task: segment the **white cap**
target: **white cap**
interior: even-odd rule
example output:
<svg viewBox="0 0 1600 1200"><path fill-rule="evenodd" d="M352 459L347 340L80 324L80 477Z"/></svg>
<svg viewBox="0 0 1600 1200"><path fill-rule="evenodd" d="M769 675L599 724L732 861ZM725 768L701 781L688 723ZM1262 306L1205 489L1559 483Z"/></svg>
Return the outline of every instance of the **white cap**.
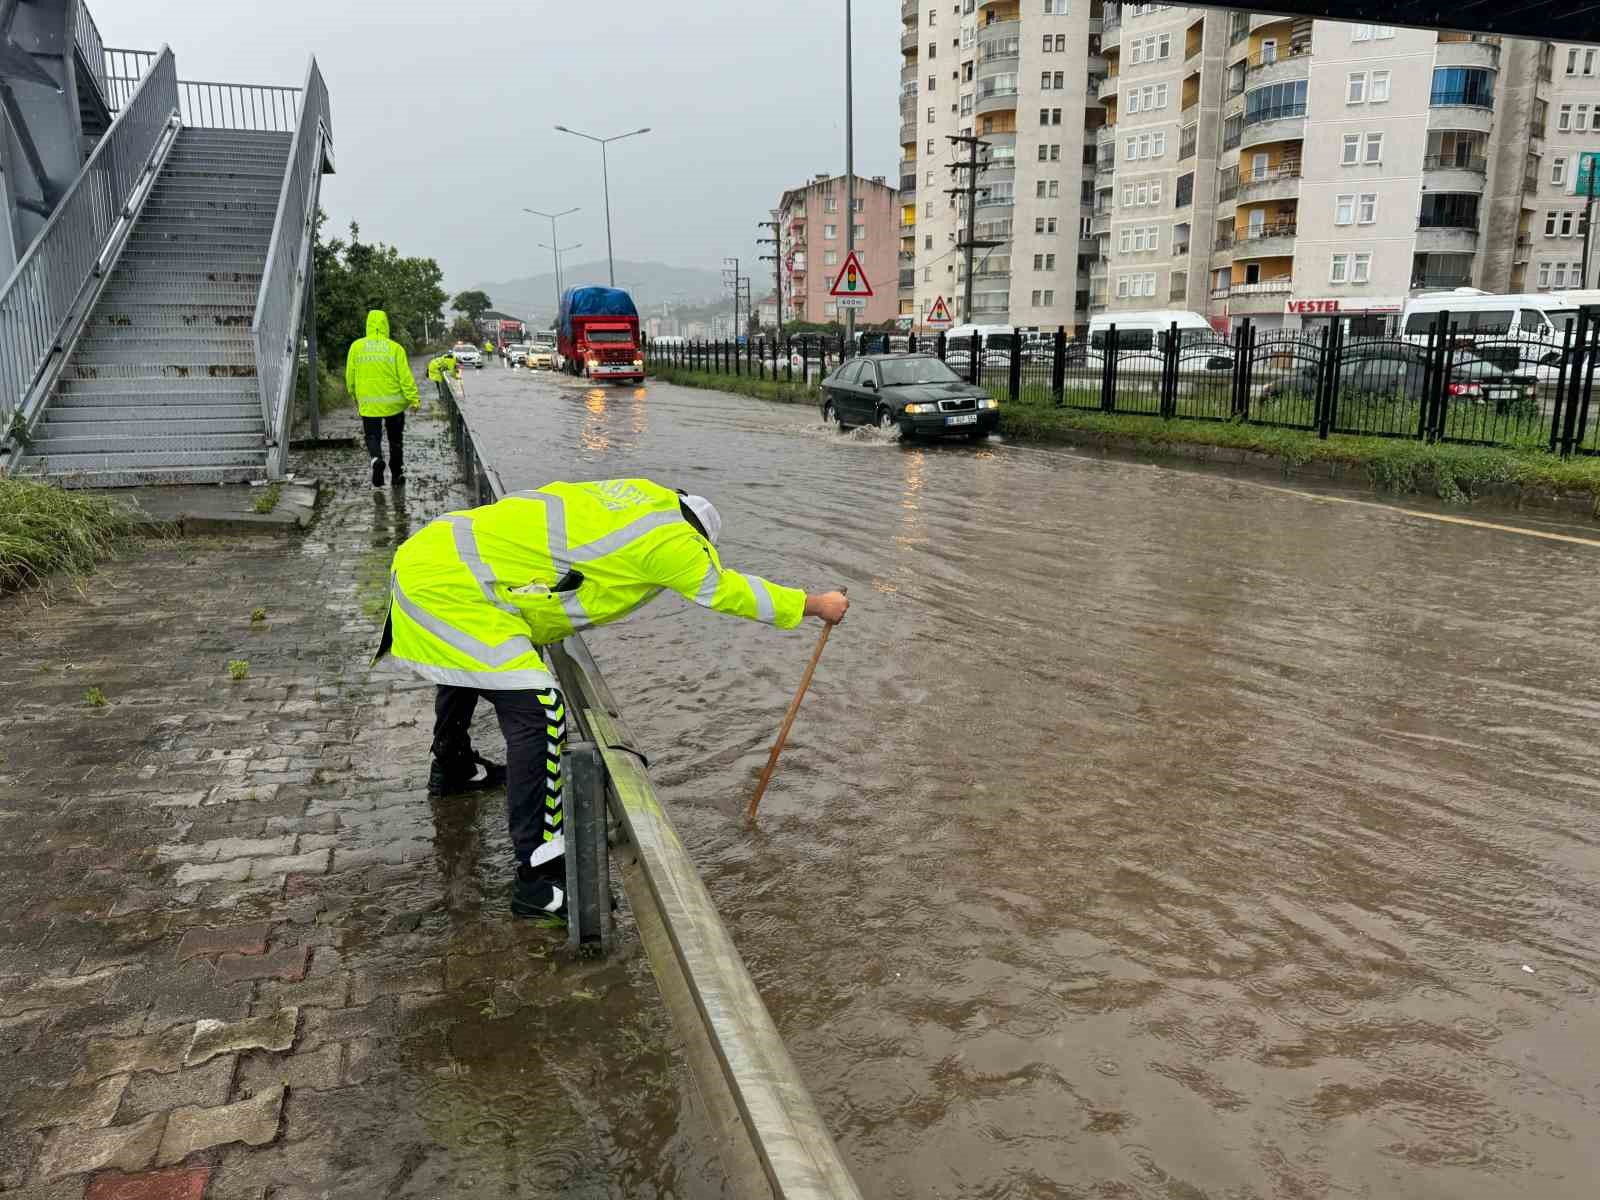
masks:
<svg viewBox="0 0 1600 1200"><path fill-rule="evenodd" d="M720 515L715 506L706 498L694 495L685 495L682 499L699 521L709 541L714 545L718 542L722 523Z"/></svg>

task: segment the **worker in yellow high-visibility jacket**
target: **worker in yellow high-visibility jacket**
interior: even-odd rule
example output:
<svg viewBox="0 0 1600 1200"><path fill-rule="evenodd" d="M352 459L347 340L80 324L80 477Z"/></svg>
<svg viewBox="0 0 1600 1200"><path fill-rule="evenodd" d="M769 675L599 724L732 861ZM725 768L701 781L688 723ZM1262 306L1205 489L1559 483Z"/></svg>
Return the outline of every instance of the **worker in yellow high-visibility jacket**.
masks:
<svg viewBox="0 0 1600 1200"><path fill-rule="evenodd" d="M507 784L510 830L518 867L511 910L519 915L562 912L564 878L560 762L565 743L565 703L539 649L582 630L622 619L667 589L706 608L791 630L809 615L837 623L849 608L843 592L809 594L725 569L716 550L722 518L708 499L685 495L643 478L575 483L557 482L474 509L446 514L407 539L392 560L390 611L378 657L388 654L438 686L429 793L438 796ZM494 704L507 747L507 766L491 763L473 751L468 728L480 694Z"/></svg>
<svg viewBox="0 0 1600 1200"><path fill-rule="evenodd" d="M347 356L346 389L357 402L371 464L372 486L380 489L384 483L383 436L387 432L393 485L398 486L404 482L403 442L405 410L420 406L420 399L405 348L389 338L390 326L385 312L375 309L368 312L366 326L367 336L351 343Z"/></svg>
<svg viewBox="0 0 1600 1200"><path fill-rule="evenodd" d="M427 368L427 377L436 384L441 400L449 400L448 387L445 379L445 375L453 375L458 381L461 376L459 365L453 354L445 353L429 361Z"/></svg>

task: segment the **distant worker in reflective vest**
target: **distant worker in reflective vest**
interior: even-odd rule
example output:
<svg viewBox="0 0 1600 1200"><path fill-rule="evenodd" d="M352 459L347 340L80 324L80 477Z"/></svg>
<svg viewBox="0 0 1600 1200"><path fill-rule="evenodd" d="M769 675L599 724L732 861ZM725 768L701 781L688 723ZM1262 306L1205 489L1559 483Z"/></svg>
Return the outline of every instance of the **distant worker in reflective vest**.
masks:
<svg viewBox="0 0 1600 1200"><path fill-rule="evenodd" d="M429 795L436 798L505 784L516 869L511 907L515 915L563 914L565 881L561 763L566 731L564 699L539 650L582 630L624 619L666 589L711 610L792 630L808 615L837 623L849 608L843 592L809 594L725 569L715 548L723 522L712 503L641 478L577 483L557 482L478 508L443 515L402 543L392 563L390 612L376 660L387 654L437 686ZM468 729L480 695L493 704L508 748L505 768L475 752Z"/></svg>
<svg viewBox="0 0 1600 1200"><path fill-rule="evenodd" d="M461 375L459 366L453 354L447 353L430 360L427 369L427 377L436 384L441 400L449 401L450 397L448 385L445 378L446 374L453 374L459 382Z"/></svg>
<svg viewBox="0 0 1600 1200"><path fill-rule="evenodd" d="M420 406L420 398L405 349L389 337L390 325L385 311L375 309L368 312L365 337L352 343L347 354L346 389L357 402L371 464L372 487L381 488L384 482L383 436L387 432L393 485L400 486L404 481L403 445L405 410Z"/></svg>
<svg viewBox="0 0 1600 1200"><path fill-rule="evenodd" d="M492 341L486 340L484 347L485 354L488 362L492 363L496 353L495 345Z"/></svg>

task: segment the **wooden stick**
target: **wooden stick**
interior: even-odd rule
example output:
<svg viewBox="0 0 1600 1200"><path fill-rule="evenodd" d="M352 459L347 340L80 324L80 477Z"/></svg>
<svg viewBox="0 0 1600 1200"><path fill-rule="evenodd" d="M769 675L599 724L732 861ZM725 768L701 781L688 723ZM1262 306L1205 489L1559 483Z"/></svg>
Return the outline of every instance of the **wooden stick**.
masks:
<svg viewBox="0 0 1600 1200"><path fill-rule="evenodd" d="M835 623L825 622L823 630L797 691L789 707L757 788L748 806L747 818L754 819L759 804L774 773L777 762L796 717L803 698L811 682L821 656Z"/></svg>

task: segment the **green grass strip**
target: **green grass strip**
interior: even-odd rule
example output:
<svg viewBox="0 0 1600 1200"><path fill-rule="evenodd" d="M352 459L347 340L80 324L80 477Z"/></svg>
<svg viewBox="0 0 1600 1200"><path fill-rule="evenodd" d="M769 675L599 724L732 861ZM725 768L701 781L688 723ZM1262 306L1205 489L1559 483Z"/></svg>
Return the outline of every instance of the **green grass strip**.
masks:
<svg viewBox="0 0 1600 1200"><path fill-rule="evenodd" d="M86 573L130 536L135 526L134 514L127 506L105 497L70 491L49 484L15 479L0 479L0 594L39 585L56 572Z"/></svg>

